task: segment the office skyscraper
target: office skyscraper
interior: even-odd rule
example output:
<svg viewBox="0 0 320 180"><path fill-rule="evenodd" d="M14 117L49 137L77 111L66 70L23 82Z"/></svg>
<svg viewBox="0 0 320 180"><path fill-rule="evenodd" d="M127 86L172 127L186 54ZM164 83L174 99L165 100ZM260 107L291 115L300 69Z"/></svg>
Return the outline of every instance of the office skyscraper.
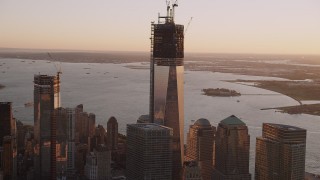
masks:
<svg viewBox="0 0 320 180"><path fill-rule="evenodd" d="M76 142L79 143L77 142L88 144L88 137L93 137L95 132L95 114L91 113L84 112L83 109L83 105L81 104L76 107L76 118L75 123L76 129L75 134Z"/></svg>
<svg viewBox="0 0 320 180"><path fill-rule="evenodd" d="M110 150L114 150L118 148L118 123L116 118L112 116L108 121L107 126L107 136L108 140L107 141L108 147Z"/></svg>
<svg viewBox="0 0 320 180"><path fill-rule="evenodd" d="M20 151L24 149L25 137L25 136L27 132L27 131L22 122L20 121L16 121L16 135L17 145L18 151Z"/></svg>
<svg viewBox="0 0 320 180"><path fill-rule="evenodd" d="M184 155L184 135L183 131L184 127L184 77L183 79L184 69L183 59L184 55L184 26L182 25L175 24L174 19L174 11L178 4L174 4L171 6L167 6L167 16L163 17L159 16L158 24L151 23L151 48L150 79L150 107L149 112L150 118L150 122L155 123L169 127L173 129L173 144L172 148L173 154L173 165L172 163L174 179L180 179ZM160 22L160 19L164 19L164 22Z"/></svg>
<svg viewBox="0 0 320 180"><path fill-rule="evenodd" d="M91 152L88 152L88 145L86 144L78 144L76 145L75 162L77 174L79 174L81 176L85 175L85 162L87 162L86 159L87 154Z"/></svg>
<svg viewBox="0 0 320 180"><path fill-rule="evenodd" d="M142 124L127 124L127 166L126 164L127 171L127 180L134 180L140 179L149 180L154 179L161 180L172 180L172 153L171 149L172 137L172 129L167 127L155 124L150 124L144 123Z"/></svg>
<svg viewBox="0 0 320 180"><path fill-rule="evenodd" d="M53 112L53 116L51 130L52 128L51 137L51 152L50 152L52 157L51 164L51 173L52 173L51 177L52 177L63 174L65 176L67 169L68 157L69 159L68 152L69 122L70 114L71 116L73 115L68 113L68 109L59 107L61 108L56 108Z"/></svg>
<svg viewBox="0 0 320 180"><path fill-rule="evenodd" d="M278 180L300 180L304 179L305 169L306 138L306 130L304 129L292 126L279 124L264 123L263 128L262 137L257 137L256 142L256 151L255 174L255 180L267 180L271 179Z"/></svg>
<svg viewBox="0 0 320 180"><path fill-rule="evenodd" d="M17 174L17 149L16 136L17 132L16 127L16 121L13 117L12 108L12 103L10 102L0 102L0 167L3 171L3 175L4 179L15 179L15 178Z"/></svg>
<svg viewBox="0 0 320 180"><path fill-rule="evenodd" d="M52 146L51 155L53 159L51 168L52 168L51 172L54 173L54 171L59 175L63 174L69 178L75 177L75 169L76 171L75 162L75 154L76 150L75 143L75 123L77 108L63 108L59 107L61 108L56 108L53 112L53 116L52 120L53 124L50 128L54 129L51 135L51 144L56 146Z"/></svg>
<svg viewBox="0 0 320 180"><path fill-rule="evenodd" d="M35 175L36 179L47 179L50 177L51 163L51 148L56 148L51 145L51 133L53 129L51 129L52 121L52 113L54 109L60 107L60 82L59 73L57 76L39 75L34 75L34 138L36 143L35 148Z"/></svg>
<svg viewBox="0 0 320 180"><path fill-rule="evenodd" d="M94 153L96 154L97 162L97 172L98 180L111 180L111 152L105 144L100 144L95 148Z"/></svg>
<svg viewBox="0 0 320 180"><path fill-rule="evenodd" d="M102 144L106 145L107 140L105 139L107 139L106 132L105 128L101 125L98 125L95 129L95 134L94 136L90 138L89 145L88 143L90 150L89 148L90 152L97 148L98 145Z"/></svg>
<svg viewBox="0 0 320 180"><path fill-rule="evenodd" d="M12 107L12 103L10 102L0 102L0 146L2 146L4 136L8 136L15 135L16 133L16 122L14 118L13 119Z"/></svg>
<svg viewBox="0 0 320 180"><path fill-rule="evenodd" d="M250 138L246 124L236 117L233 115L221 121L218 126L215 141L215 167L213 175L213 179L218 180L251 180L251 174L249 174L249 156Z"/></svg>
<svg viewBox="0 0 320 180"><path fill-rule="evenodd" d="M88 153L86 157L85 174L86 178L92 180L111 180L111 152L105 144L98 144L93 151Z"/></svg>
<svg viewBox="0 0 320 180"><path fill-rule="evenodd" d="M15 180L17 176L17 151L16 140L14 136L6 136L4 137L3 138L3 157L2 162L3 176L5 180Z"/></svg>
<svg viewBox="0 0 320 180"><path fill-rule="evenodd" d="M98 178L97 176L98 173L97 168L98 170L97 165L97 158L95 153L93 152L89 152L86 157L85 171L85 175L87 179L92 180L94 180Z"/></svg>
<svg viewBox="0 0 320 180"><path fill-rule="evenodd" d="M76 108L66 108L67 114L67 154L67 176L69 177L73 177L75 174L76 167L75 166L75 154L76 150L75 141L75 124L76 112Z"/></svg>
<svg viewBox="0 0 320 180"><path fill-rule="evenodd" d="M210 179L212 175L213 165L213 151L214 139L216 128L212 126L208 120L203 118L198 120L193 124L195 125L191 125L189 131L187 135L187 146L186 155L188 159L189 160L196 161L199 165L201 168L201 174L203 179Z"/></svg>

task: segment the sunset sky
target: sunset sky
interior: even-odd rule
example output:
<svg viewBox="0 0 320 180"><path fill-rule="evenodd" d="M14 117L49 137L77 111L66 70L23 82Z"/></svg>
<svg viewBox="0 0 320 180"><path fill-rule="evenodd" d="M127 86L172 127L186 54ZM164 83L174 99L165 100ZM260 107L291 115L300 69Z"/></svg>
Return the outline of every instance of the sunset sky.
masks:
<svg viewBox="0 0 320 180"><path fill-rule="evenodd" d="M141 0L137 1L131 0L51 0L0 0L0 47L19 48L46 49L94 50L109 51L150 51L150 21L157 21L158 12L164 15L166 9L165 0ZM292 54L320 54L320 0L314 0L183 0L179 0L179 6L176 10L176 23L187 25L191 16L193 19L185 37L185 52L237 53L269 53Z"/></svg>

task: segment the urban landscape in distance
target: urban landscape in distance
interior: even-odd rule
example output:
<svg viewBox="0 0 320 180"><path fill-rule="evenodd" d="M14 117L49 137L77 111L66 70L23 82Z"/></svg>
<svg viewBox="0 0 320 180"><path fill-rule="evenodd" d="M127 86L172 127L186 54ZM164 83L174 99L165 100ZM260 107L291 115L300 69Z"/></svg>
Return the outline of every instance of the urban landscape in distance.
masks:
<svg viewBox="0 0 320 180"><path fill-rule="evenodd" d="M130 13L142 9L141 2L116 2L112 3L98 2L94 5L80 0L72 12L83 13L79 20L65 8L75 5L70 2L50 3L38 2L40 9L28 4L5 0L0 3L0 9L5 16L0 18L8 27L4 28L0 39L0 180L40 180L44 179L59 180L248 180L320 180L320 124L320 46L313 45L319 40L320 23L314 21L320 14L315 7L320 7L320 3L314 0L306 2L294 2L288 7L289 0L279 3L274 0L267 3L244 3L261 11L234 3L243 8L248 8L248 12L239 11L227 2L203 2L203 10L197 10L200 6L187 2L169 1L152 3L145 1L147 9L131 17L145 17L160 11L156 20L142 24L138 19L135 26L127 21L128 28L116 22L125 17L130 21ZM257 45L258 34L252 33L252 39L242 39L250 31L236 22L247 23L259 22L247 12L256 13L266 24L251 25L258 31L268 24L279 24L279 33L285 29L281 22L294 19L288 15L273 20L262 6L275 8L275 14L285 12L298 16L297 8L306 14L292 24L288 21L287 27L296 27L299 21L306 29L292 30L291 34L273 35L278 31L268 30L271 40L261 38ZM100 31L84 28L91 33L85 34L78 26L82 20L95 27L101 14L100 9L106 6L110 14L118 12L111 6L119 7L125 5L122 15L107 18L112 24L100 27L126 43L123 48L110 36L110 42L114 42L114 48L106 43L109 51L101 49L104 39L96 38ZM196 33L190 30L204 21L189 16L195 14L202 15L214 7L216 11L209 15L225 15L225 19L214 17L220 27L207 19L209 34ZM34 22L36 27L52 33L52 38L41 33L36 37L32 28L20 32L18 27L24 22ZM52 32L46 28L55 26L42 21L47 18L63 28L67 22L74 22L74 29L69 26L69 34L58 27ZM147 43L143 43L132 34L140 34L140 26L147 27ZM228 15L214 6L229 7L234 14ZM86 39L89 35L97 42L97 49L89 47L93 41ZM216 34L223 36L226 44L231 43L229 50ZM215 37L217 43L211 46L210 37ZM59 10L61 15L53 14L48 10ZM240 18L251 17L249 21L237 19L237 12ZM242 41L243 46L236 42L233 46L230 40ZM311 35L300 39L300 35L307 32ZM188 20L180 24L182 14ZM224 24L232 19L235 26ZM84 40L75 40L80 33ZM302 42L294 47L290 42ZM18 20L25 14L25 21ZM67 50L85 48L90 50ZM229 33L231 27L238 27ZM42 23L49 26L37 26ZM66 36L61 39L54 36ZM204 51L196 52L203 47Z"/></svg>

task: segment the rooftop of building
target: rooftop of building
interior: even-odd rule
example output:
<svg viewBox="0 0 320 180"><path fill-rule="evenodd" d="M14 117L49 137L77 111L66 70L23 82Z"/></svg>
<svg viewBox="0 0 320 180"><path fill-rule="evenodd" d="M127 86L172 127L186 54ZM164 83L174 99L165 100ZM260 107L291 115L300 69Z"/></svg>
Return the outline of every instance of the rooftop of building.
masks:
<svg viewBox="0 0 320 180"><path fill-rule="evenodd" d="M39 77L51 77L51 76L46 74L42 74L38 73L40 74L34 74L34 76Z"/></svg>
<svg viewBox="0 0 320 180"><path fill-rule="evenodd" d="M142 115L138 118L137 122L140 123L145 123L149 122L150 118L149 119L149 115Z"/></svg>
<svg viewBox="0 0 320 180"><path fill-rule="evenodd" d="M289 125L280 124L270 123L264 123L264 125L268 125L282 130L289 131L301 131L301 130L305 131L305 129Z"/></svg>
<svg viewBox="0 0 320 180"><path fill-rule="evenodd" d="M107 123L109 124L110 123L117 123L117 121L115 117L113 116L111 117L110 117Z"/></svg>
<svg viewBox="0 0 320 180"><path fill-rule="evenodd" d="M211 126L210 122L208 122L210 121L204 118L201 118L197 120L194 124L194 125L201 126Z"/></svg>
<svg viewBox="0 0 320 180"><path fill-rule="evenodd" d="M142 129L146 131L151 130L156 130L171 129L168 127L152 123L139 123L137 124L129 124L126 126L130 126Z"/></svg>
<svg viewBox="0 0 320 180"><path fill-rule="evenodd" d="M40 74L35 74L34 77L37 78L42 78L40 79L44 78L42 79L49 79L58 77L54 75Z"/></svg>
<svg viewBox="0 0 320 180"><path fill-rule="evenodd" d="M0 102L0 105L11 105L13 103L11 102Z"/></svg>
<svg viewBox="0 0 320 180"><path fill-rule="evenodd" d="M228 117L221 121L220 123L228 126L229 125L247 125L237 117L234 115L232 115Z"/></svg>

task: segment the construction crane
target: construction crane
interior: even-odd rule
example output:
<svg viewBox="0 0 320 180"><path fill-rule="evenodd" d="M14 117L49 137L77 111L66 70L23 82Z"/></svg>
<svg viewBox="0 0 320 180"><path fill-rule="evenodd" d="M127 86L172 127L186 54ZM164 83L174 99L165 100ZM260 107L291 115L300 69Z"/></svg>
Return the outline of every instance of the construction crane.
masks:
<svg viewBox="0 0 320 180"><path fill-rule="evenodd" d="M175 12L175 7L178 7L178 0L177 0L173 3L172 4L170 0L166 0L167 12L167 17L169 20L170 21L174 22ZM188 23L184 32L185 35L190 25L193 18L194 17L191 17ZM172 5L172 9L171 7Z"/></svg>
<svg viewBox="0 0 320 180"><path fill-rule="evenodd" d="M185 35L188 29L193 18L194 17L191 17L188 23L184 32L184 36Z"/></svg>
<svg viewBox="0 0 320 180"><path fill-rule="evenodd" d="M57 72L57 77L58 83L57 87L58 95L57 99L58 103L59 108L60 106L60 74L62 74L61 67L61 62L59 62L60 64L58 65L52 56L48 51L47 54L50 59L53 63Z"/></svg>
<svg viewBox="0 0 320 180"><path fill-rule="evenodd" d="M173 22L174 21L175 11L175 7L178 7L178 0L177 0L173 3L171 3L171 1L166 0L167 12L166 20L170 22Z"/></svg>
<svg viewBox="0 0 320 180"><path fill-rule="evenodd" d="M60 80L60 74L62 74L61 65L61 61L59 65L57 64L56 63L56 62L50 53L48 52L47 54L50 59L53 63L57 72L57 76Z"/></svg>
<svg viewBox="0 0 320 180"><path fill-rule="evenodd" d="M172 5L172 18L174 22L175 11L175 7L178 7L178 0L176 0Z"/></svg>

